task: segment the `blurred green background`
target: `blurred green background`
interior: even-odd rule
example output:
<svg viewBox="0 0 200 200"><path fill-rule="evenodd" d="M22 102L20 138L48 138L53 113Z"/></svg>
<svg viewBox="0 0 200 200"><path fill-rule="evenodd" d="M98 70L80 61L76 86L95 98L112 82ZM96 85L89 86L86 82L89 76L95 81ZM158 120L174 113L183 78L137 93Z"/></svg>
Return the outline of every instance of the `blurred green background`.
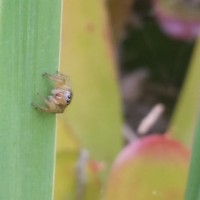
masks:
<svg viewBox="0 0 200 200"><path fill-rule="evenodd" d="M174 35L173 30L169 32L165 30L174 19L177 27L184 26L183 21L190 23L194 5L185 10L185 2L180 0L180 5L169 5L164 1L131 0L85 1L63 0L61 54L61 62L60 71L70 76L74 95L71 105L67 108L65 113L57 118L57 149L54 200L74 199L79 200L85 199L92 200L104 198L110 200L117 199L135 199L139 200L152 199L169 199L173 197L182 200L185 192L189 161L189 153L191 149L191 142L196 124L198 101L197 92L199 87L197 79L198 69L194 56L192 57L196 36L189 36L189 30L187 37ZM144 119L158 103L163 105L164 111L147 129L143 136L139 134L138 129ZM148 136L153 136L158 133L165 140L156 139L155 146L159 146L163 158L160 160L157 150L148 149L142 141ZM127 157L123 149L126 145L136 157ZM136 149L135 145L129 147L130 141L133 143L141 140L141 150ZM121 155L125 161L119 166L113 161ZM137 180L141 184L137 194L132 194L132 187L138 186ZM160 181L160 173L168 173L168 178ZM153 154L149 157L148 153L140 154L144 149ZM152 189L154 182L160 184L158 188ZM138 165L141 161L146 168L141 167L138 171ZM171 183L180 179L175 186ZM182 27L182 32L188 28L188 23L186 28ZM190 113L187 121L185 114ZM118 194L114 189L119 187ZM190 100L190 106L188 106L188 96ZM179 164L173 164L175 159ZM177 155L172 159L171 154ZM158 12L160 8L163 15ZM126 167L128 171L124 176ZM196 84L195 90L191 89ZM168 141L168 136L173 139Z"/></svg>

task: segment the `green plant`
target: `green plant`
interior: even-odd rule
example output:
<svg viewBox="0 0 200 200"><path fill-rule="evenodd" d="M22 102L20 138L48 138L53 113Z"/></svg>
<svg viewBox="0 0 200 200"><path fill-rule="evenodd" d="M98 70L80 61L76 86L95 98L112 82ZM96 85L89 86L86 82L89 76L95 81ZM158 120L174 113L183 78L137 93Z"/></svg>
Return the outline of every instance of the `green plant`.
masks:
<svg viewBox="0 0 200 200"><path fill-rule="evenodd" d="M58 67L59 56L60 24L61 2L56 0L45 0L41 1L23 0L15 0L13 1L1 0L0 3L1 12L0 17L0 83L1 87L0 94L1 99L0 104L0 180L0 199L25 200L33 200L37 199L48 200L52 199L53 175L54 168L55 128L55 115L51 115L34 110L30 102L40 102L36 94L38 92L45 96L50 93L51 84L40 76L45 72L54 73Z"/></svg>

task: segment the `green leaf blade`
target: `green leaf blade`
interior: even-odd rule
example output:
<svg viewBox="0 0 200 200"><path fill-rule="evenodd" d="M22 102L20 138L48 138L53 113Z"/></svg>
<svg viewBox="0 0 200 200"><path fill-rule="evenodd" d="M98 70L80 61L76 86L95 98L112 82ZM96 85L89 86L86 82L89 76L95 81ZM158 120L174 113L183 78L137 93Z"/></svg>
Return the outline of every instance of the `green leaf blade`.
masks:
<svg viewBox="0 0 200 200"><path fill-rule="evenodd" d="M34 110L31 104L32 102L41 103L36 94L38 92L45 96L49 94L52 85L40 75L45 72L54 73L58 68L59 48L60 26L60 12L61 2L54 0L35 1L25 0L6 1L2 0L0 2L1 15L0 20L0 83L1 87L0 94L1 99L0 106L0 163L0 199L24 200L26 199L33 200L37 199L48 200L52 199L53 175L54 168L55 124L55 115L51 115Z"/></svg>
<svg viewBox="0 0 200 200"><path fill-rule="evenodd" d="M200 198L199 190L200 188L200 175L199 171L200 165L200 159L199 155L200 149L200 117L198 117L198 121L197 128L196 127L195 135L192 148L192 154L190 164L189 175L188 180L186 193L185 200L199 200Z"/></svg>

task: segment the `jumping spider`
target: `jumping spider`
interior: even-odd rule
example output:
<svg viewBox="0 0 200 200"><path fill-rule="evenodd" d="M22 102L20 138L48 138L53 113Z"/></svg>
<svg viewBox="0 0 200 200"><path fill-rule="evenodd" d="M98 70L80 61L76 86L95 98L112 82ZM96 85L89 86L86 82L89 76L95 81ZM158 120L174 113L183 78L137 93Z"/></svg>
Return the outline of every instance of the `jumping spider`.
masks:
<svg viewBox="0 0 200 200"><path fill-rule="evenodd" d="M53 89L51 90L52 96L49 96L48 99L46 99L40 95L38 94L39 97L44 101L47 106L47 107L34 104L31 105L33 105L35 109L45 112L54 113L63 113L65 109L70 103L72 99L73 94L72 93L70 78L61 73L57 72L57 73L53 75L46 73L43 74L43 78L44 77L50 80L54 81L55 85L55 89Z"/></svg>

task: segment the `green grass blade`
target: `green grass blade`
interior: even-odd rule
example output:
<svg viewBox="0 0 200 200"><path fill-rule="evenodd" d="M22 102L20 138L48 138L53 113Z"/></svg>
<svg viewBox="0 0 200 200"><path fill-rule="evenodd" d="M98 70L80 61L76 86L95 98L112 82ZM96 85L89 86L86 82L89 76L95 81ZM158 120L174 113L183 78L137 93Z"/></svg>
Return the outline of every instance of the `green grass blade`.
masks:
<svg viewBox="0 0 200 200"><path fill-rule="evenodd" d="M195 135L196 133L194 140L192 150L192 155L190 165L189 175L187 187L186 194L186 200L199 200L200 198L200 158L199 154L200 150L200 115L198 121L198 125Z"/></svg>
<svg viewBox="0 0 200 200"><path fill-rule="evenodd" d="M38 92L45 96L49 93L52 86L48 81L42 78L41 74L45 72L53 73L57 70L59 54L60 22L61 2L58 0L0 0L0 100L0 181L0 199L5 200L48 200L52 199L53 176L54 164L55 128L55 115L37 112L31 105L31 102L41 102L37 97L36 93Z"/></svg>

